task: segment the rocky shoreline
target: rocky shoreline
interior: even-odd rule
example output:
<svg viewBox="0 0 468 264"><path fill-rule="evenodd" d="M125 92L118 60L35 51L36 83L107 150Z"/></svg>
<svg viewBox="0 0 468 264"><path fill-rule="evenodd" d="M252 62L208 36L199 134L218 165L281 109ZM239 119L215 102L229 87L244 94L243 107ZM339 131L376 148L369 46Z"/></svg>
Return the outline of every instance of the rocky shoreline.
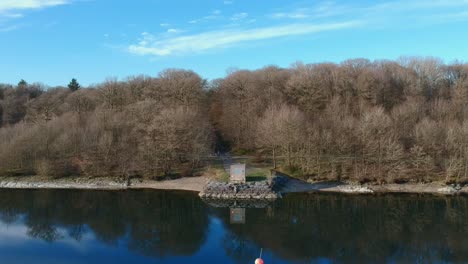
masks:
<svg viewBox="0 0 468 264"><path fill-rule="evenodd" d="M247 200L251 199L262 200L273 200L281 197L281 191L289 179L282 176L276 176L267 181L263 181L240 183L230 183L226 182L210 181L199 194L200 198L211 199L218 199Z"/></svg>
<svg viewBox="0 0 468 264"><path fill-rule="evenodd" d="M201 198L204 202L212 207L223 208L266 208L273 204L275 200L267 199L258 199L254 200L250 199L244 199L238 200L228 199L206 198Z"/></svg>
<svg viewBox="0 0 468 264"><path fill-rule="evenodd" d="M28 177L8 177L0 178L0 189L71 189L94 190L116 190L139 189L180 190L198 192L201 197L219 199L275 199L279 197L283 194L302 192L322 192L356 194L410 193L421 193L443 195L451 195L468 194L468 186L446 185L442 183L415 183L375 185L369 184L364 185L348 183L322 182L317 182L309 183L291 178L275 177L273 181L269 182L252 182L242 187L237 186L237 192L232 184L221 183L211 180L207 177L192 177L161 181L141 180L134 179L129 186L125 183L117 181L112 178L88 178L82 177L58 179L53 180L36 176L30 176ZM207 192L210 188L214 188L213 191ZM274 182L281 178L280 183Z"/></svg>
<svg viewBox="0 0 468 264"><path fill-rule="evenodd" d="M81 177L57 179L47 179L36 176L30 176L26 177L16 177L0 178L0 188L11 189L68 189L91 190L117 190L142 189L178 190L200 192L209 180L205 177L190 177L171 180L158 181L146 180L132 179L130 183L118 181L114 178L89 178Z"/></svg>
<svg viewBox="0 0 468 264"><path fill-rule="evenodd" d="M423 183L386 184L364 184L348 183L326 182L306 182L295 179L290 179L287 185L282 189L283 193L308 192L327 192L336 193L359 194L373 194L396 193L417 193L424 194L447 195L468 194L468 185L462 186L453 184L451 185L447 185L441 182Z"/></svg>

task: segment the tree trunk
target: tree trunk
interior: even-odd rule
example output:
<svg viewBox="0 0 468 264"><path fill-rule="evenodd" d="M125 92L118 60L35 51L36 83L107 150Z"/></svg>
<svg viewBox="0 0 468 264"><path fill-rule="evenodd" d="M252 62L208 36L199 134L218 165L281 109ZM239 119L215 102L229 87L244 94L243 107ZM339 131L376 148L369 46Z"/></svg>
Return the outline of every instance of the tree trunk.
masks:
<svg viewBox="0 0 468 264"><path fill-rule="evenodd" d="M272 149L273 163L273 168L276 169L277 167L276 161L276 157L275 148Z"/></svg>

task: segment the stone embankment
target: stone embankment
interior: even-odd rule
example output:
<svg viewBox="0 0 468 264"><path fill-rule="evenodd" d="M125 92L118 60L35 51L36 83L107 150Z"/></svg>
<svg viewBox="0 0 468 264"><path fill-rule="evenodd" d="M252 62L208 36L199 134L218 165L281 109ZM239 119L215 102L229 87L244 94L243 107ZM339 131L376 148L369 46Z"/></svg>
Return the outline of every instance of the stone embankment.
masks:
<svg viewBox="0 0 468 264"><path fill-rule="evenodd" d="M259 200L273 200L281 197L281 190L288 180L286 177L276 176L266 181L249 182L243 183L229 183L213 181L209 182L199 194L201 198L209 199L244 200L254 199Z"/></svg>
<svg viewBox="0 0 468 264"><path fill-rule="evenodd" d="M203 198L203 201L212 207L223 208L266 208L270 206L274 203L275 200L271 199L255 199L257 200L249 199L243 199L239 200L227 199L207 198Z"/></svg>

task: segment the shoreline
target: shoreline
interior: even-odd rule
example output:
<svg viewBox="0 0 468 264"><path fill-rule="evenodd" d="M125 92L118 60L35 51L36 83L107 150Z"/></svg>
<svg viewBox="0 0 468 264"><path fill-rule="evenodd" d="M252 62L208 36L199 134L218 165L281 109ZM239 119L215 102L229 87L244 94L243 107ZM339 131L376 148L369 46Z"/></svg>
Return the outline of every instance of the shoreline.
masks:
<svg viewBox="0 0 468 264"><path fill-rule="evenodd" d="M405 194L422 194L447 195L468 194L468 186L459 187L459 189L439 182L425 183L382 184L381 185L373 184L363 184L343 183L323 182L307 183L294 179L290 179L289 182L282 192L287 193L310 192L335 193L356 194Z"/></svg>
<svg viewBox="0 0 468 264"><path fill-rule="evenodd" d="M50 179L46 179L36 176L30 176L28 177L12 177L0 178L0 189L56 189L93 190L106 190L110 191L140 189L171 190L189 191L196 192L201 192L208 181L208 178L203 176L197 177L188 177L171 180L158 181L150 180L142 180L144 181L133 180L130 186L111 178L92 178L90 179L81 177L77 178L59 179L52 180Z"/></svg>
<svg viewBox="0 0 468 264"><path fill-rule="evenodd" d="M199 193L203 191L206 185L211 181L209 177L204 176L194 177L188 177L171 180L158 181L146 180L133 180L130 186L126 186L123 182L118 182L111 178L82 178L84 177L51 180L42 178L37 176L30 176L28 177L10 177L0 178L0 189L65 189L88 190L123 190L142 189L190 191ZM389 184L378 185L368 184L363 185L342 183L324 182L309 183L290 178L288 182L280 192L283 194L291 193L310 192L339 193L352 194L370 194L403 193L447 195L468 194L468 185L457 189L455 187L436 182L423 184L419 183Z"/></svg>

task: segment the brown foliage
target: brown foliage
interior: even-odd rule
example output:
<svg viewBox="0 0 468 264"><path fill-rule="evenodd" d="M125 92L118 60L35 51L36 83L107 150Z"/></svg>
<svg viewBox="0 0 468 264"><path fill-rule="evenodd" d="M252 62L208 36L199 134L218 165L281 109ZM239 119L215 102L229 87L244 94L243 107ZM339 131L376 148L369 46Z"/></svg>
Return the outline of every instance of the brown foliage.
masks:
<svg viewBox="0 0 468 264"><path fill-rule="evenodd" d="M72 92L65 88L45 89L40 85L23 83L17 86L0 85L0 173L38 173L56 177L73 174L84 174L92 176L107 175L122 177L137 175L152 177L177 173L188 174L196 169L215 144L220 151L230 145L232 150L260 153L264 159L285 167L306 178L389 182L443 180L450 182L462 182L468 180L468 124L468 65L458 63L446 65L438 59L410 57L394 61L371 61L364 59L348 60L340 64L329 63L313 64L297 63L287 69L271 66L256 70L233 70L223 79L212 80L209 84L193 71L174 69L165 70L156 77L138 76L122 81L111 79L94 87Z"/></svg>

